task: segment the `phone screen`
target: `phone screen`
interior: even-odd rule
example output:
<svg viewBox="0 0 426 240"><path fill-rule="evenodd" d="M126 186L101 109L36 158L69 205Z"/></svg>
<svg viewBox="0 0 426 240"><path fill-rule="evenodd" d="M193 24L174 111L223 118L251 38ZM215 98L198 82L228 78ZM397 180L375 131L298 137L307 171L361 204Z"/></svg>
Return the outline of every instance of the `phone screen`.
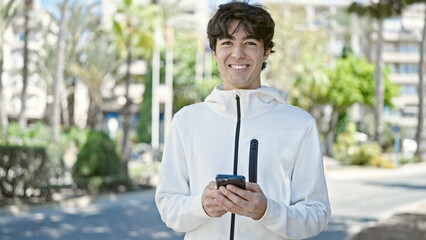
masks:
<svg viewBox="0 0 426 240"><path fill-rule="evenodd" d="M216 177L216 184L218 189L221 186L225 186L226 188L226 185L231 184L242 189L246 189L245 181L245 177L241 175L232 175L218 174Z"/></svg>

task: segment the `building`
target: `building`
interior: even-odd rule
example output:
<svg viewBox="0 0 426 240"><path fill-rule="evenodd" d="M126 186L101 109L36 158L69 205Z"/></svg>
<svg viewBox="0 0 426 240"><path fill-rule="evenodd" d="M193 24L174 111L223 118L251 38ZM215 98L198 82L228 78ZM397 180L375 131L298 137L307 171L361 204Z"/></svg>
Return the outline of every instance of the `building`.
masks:
<svg viewBox="0 0 426 240"><path fill-rule="evenodd" d="M400 86L400 96L394 99L393 103L396 108L392 109L386 106L384 110L384 121L389 122L393 125L405 128L409 137L414 138L417 124L418 108L418 93L420 49L420 45L423 27L425 20L425 4L420 3L415 5L409 6L404 10L402 15L386 19L384 23L384 34L383 59L385 64L391 68L390 80L394 83ZM351 4L354 0L263 0L262 3L277 3L281 4L303 6L305 9L306 27L313 30L319 25L333 27L327 27L330 38L328 49L331 55L337 57L341 56L343 46L348 43L347 35L350 34L350 45L355 55L362 55L367 57L370 61L374 62L377 37L377 33L374 33L369 36L365 36L360 27L346 26L342 20L342 15L345 8ZM359 106L353 107L353 119L360 120L365 114L367 110ZM352 16L351 21L357 20L355 16Z"/></svg>
<svg viewBox="0 0 426 240"><path fill-rule="evenodd" d="M425 20L425 10L426 4L416 4L406 8L401 16L387 19L384 24L384 39L385 43L383 47L383 60L391 69L391 73L390 78L392 82L400 86L400 96L394 99L393 103L396 107L395 109L385 108L384 120L398 126L410 129L410 135L414 138L418 120L418 92L419 74L420 46L422 38L422 33Z"/></svg>

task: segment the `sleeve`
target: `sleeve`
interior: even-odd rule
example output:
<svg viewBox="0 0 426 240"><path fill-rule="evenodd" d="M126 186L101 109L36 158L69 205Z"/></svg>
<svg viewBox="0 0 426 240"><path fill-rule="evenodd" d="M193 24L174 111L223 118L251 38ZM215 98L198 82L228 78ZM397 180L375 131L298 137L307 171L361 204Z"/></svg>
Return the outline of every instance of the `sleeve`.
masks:
<svg viewBox="0 0 426 240"><path fill-rule="evenodd" d="M288 239L303 239L315 236L325 229L329 220L331 213L323 166L322 156L317 128L314 119L307 130L302 139L294 164L291 180L291 191L290 206L282 202L270 199L267 200L267 209L263 217L259 221L265 225L270 230Z"/></svg>
<svg viewBox="0 0 426 240"><path fill-rule="evenodd" d="M201 200L202 194L194 195L190 195L188 168L183 143L184 143L179 132L179 127L175 118L172 122L169 134L168 139L165 145L155 198L156 205L159 210L161 217L168 227L180 232L189 232L195 229L210 218L205 212L202 206Z"/></svg>

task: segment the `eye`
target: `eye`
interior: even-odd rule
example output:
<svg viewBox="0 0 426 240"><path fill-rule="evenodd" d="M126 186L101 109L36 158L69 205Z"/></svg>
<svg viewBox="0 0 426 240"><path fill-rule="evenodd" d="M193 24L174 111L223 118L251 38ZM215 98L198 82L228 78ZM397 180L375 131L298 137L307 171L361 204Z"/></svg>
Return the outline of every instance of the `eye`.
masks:
<svg viewBox="0 0 426 240"><path fill-rule="evenodd" d="M247 42L244 44L251 46L255 46L259 45L255 42L251 41Z"/></svg>
<svg viewBox="0 0 426 240"><path fill-rule="evenodd" d="M221 45L231 45L231 42L229 41L225 41L221 42Z"/></svg>

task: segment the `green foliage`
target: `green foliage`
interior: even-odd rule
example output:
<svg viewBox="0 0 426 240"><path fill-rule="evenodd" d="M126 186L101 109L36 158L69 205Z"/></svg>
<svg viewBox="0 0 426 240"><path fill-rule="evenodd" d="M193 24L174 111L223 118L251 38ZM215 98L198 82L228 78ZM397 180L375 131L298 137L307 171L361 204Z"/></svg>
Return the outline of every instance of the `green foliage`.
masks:
<svg viewBox="0 0 426 240"><path fill-rule="evenodd" d="M86 141L89 131L88 129L81 129L75 126L73 126L67 131L63 132L60 139L61 139L60 142L63 143L65 148L71 145L75 145L76 147L80 149Z"/></svg>
<svg viewBox="0 0 426 240"><path fill-rule="evenodd" d="M79 188L89 191L91 193L97 193L98 191L109 190L118 190L120 186L130 187L129 182L122 172L121 160L116 150L116 146L106 133L102 131L90 131L87 137L86 143L82 147L77 157L77 160L74 166L72 173L73 178Z"/></svg>
<svg viewBox="0 0 426 240"><path fill-rule="evenodd" d="M129 54L136 56L142 56L146 59L150 59L154 45L154 29L161 25L161 18L157 17L161 14L161 9L157 6L153 4L146 6L142 6L137 3L133 3L133 1L126 0L119 5L117 10L117 14L125 17L119 20L113 19L113 31L118 49L122 58L126 60Z"/></svg>
<svg viewBox="0 0 426 240"><path fill-rule="evenodd" d="M375 65L368 62L364 57L356 57L352 55L349 55L345 58L339 59L336 64L335 68L329 70L328 75L331 82L327 97L329 103L338 108L346 108L357 102L372 106L375 104L374 92L375 86L375 80L374 75L375 69ZM399 94L399 87L390 81L389 76L390 71L387 67L384 73L385 85L385 105L392 106L391 99L395 97Z"/></svg>
<svg viewBox="0 0 426 240"><path fill-rule="evenodd" d="M116 147L113 142L105 132L101 131L90 131L87 137L86 143L82 147L77 157L77 161L74 166L73 172L72 174L74 179L86 178L94 176L100 176L121 175L121 162L116 150Z"/></svg>
<svg viewBox="0 0 426 240"><path fill-rule="evenodd" d="M357 143L355 137L356 130L356 126L354 123L350 123L346 126L346 130L341 133L337 135L336 143L334 145L334 158L345 163L345 164L349 164L350 162L348 158L349 152L348 152L351 147L356 145Z"/></svg>
<svg viewBox="0 0 426 240"><path fill-rule="evenodd" d="M351 165L365 165L378 167L393 168L395 167L392 162L382 157L382 153L380 145L376 142L370 142L360 143L356 141L355 135L357 131L355 123L348 123L346 130L338 135L336 143L334 145L334 158L346 164Z"/></svg>
<svg viewBox="0 0 426 240"><path fill-rule="evenodd" d="M348 111L346 111L341 114L340 114L335 131L335 136L337 136L341 133L347 131L347 127L349 124L349 123L353 122L351 118L350 112Z"/></svg>
<svg viewBox="0 0 426 240"><path fill-rule="evenodd" d="M174 87L173 112L176 112L185 106L198 102L203 101L216 85L221 83L217 67L214 61L212 61L212 81L202 81L199 83L196 82L195 77L196 56L197 48L195 44L197 37L194 32L184 29L181 31L176 33L174 52L173 69L173 83ZM144 77L145 90L142 103L140 107L138 130L138 141L148 143L151 141L151 118L152 96L152 68L150 63L148 66L148 72ZM165 75L165 68L161 67L160 72L162 79ZM163 51L161 55L164 59L165 52Z"/></svg>
<svg viewBox="0 0 426 240"><path fill-rule="evenodd" d="M36 147L14 146L7 145L3 146L0 146L0 191L3 196L9 198L19 196L23 197L25 196L30 197L34 192L36 196L49 195L49 193L42 191L44 187L49 185L49 177L53 176L49 173L49 161L44 147ZM31 189L31 192L26 190Z"/></svg>
<svg viewBox="0 0 426 240"><path fill-rule="evenodd" d="M24 146L22 145L31 146L44 146L48 145L51 136L50 129L41 122L38 122L32 125L30 125L24 129L20 128L17 122L11 122L8 127L8 144L13 145Z"/></svg>
<svg viewBox="0 0 426 240"><path fill-rule="evenodd" d="M350 55L345 58L339 59L336 64L335 68L328 71L328 75L330 79L331 83L327 98L332 105L346 108L357 102L372 105L374 104L374 64L369 63L365 58L355 57Z"/></svg>
<svg viewBox="0 0 426 240"><path fill-rule="evenodd" d="M44 198L49 198L54 186L66 171L62 160L63 152L62 144L53 144L49 141L51 136L49 127L40 122L29 125L24 129L20 128L16 122L11 122L8 128L8 140L4 145L0 146L0 176L2 184L2 195L9 197L15 196L24 197L30 197L34 196Z"/></svg>
<svg viewBox="0 0 426 240"><path fill-rule="evenodd" d="M310 96L308 92L313 91L318 95L314 97L318 99L323 92L323 87L319 83L325 80L322 72L324 71L331 58L327 52L327 44L329 37L325 28L319 26L314 32L308 28L300 28L299 26L306 23L305 8L302 6L291 6L279 3L274 3L267 6L276 23L274 41L276 44L274 48L276 52L270 55L268 61L268 67L264 70L265 78L262 79L266 84L275 86L281 89L289 89L292 95L290 97L296 101L299 101L302 108L308 109L311 101ZM298 87L294 86L295 82L297 78L308 85L302 89L308 90L303 93ZM317 86L312 91L308 86ZM319 84L315 84L317 79ZM303 99L299 100L300 95Z"/></svg>
<svg viewBox="0 0 426 240"><path fill-rule="evenodd" d="M393 16L401 14L404 7L411 3L422 2L418 0L381 0L376 2L366 5L362 3L354 2L348 7L347 11L351 13L355 13L360 16L367 16L376 19L382 19Z"/></svg>
<svg viewBox="0 0 426 240"><path fill-rule="evenodd" d="M188 30L184 30L176 34L176 41L174 49L175 56L174 63L174 112L175 112L187 105L197 102L203 101L207 95L211 92L214 87L222 82L220 78L216 63L213 58L211 63L212 75L212 80L210 81L205 80L198 83L195 78L196 74L196 61L197 47L195 43L197 42L197 36L195 33ZM209 54L207 51L205 54Z"/></svg>
<svg viewBox="0 0 426 240"><path fill-rule="evenodd" d="M291 93L292 104L296 105L305 109L309 111L313 105L318 105L327 103L327 93L329 92L331 83L329 78L326 72L326 63L323 58L320 57L321 53L306 53L303 57L303 63L295 66L296 74L296 80L294 84L294 88Z"/></svg>
<svg viewBox="0 0 426 240"><path fill-rule="evenodd" d="M59 173L63 171L63 165L62 158L63 150L60 145L56 145L50 142L51 136L51 132L49 127L40 122L35 123L28 126L24 129L20 128L17 122L11 122L8 127L8 139L6 145L14 146L29 147L41 147L46 149L47 158L49 159L49 163L52 168L54 168L54 171Z"/></svg>
<svg viewBox="0 0 426 240"><path fill-rule="evenodd" d="M368 142L363 144L362 144L354 149L354 152L351 153L349 157L350 163L352 165L368 165L373 159L381 155L381 150L379 144L376 142Z"/></svg>
<svg viewBox="0 0 426 240"><path fill-rule="evenodd" d="M138 141L147 143L151 142L151 136L152 102L152 71L148 71L150 73L144 76L144 80L145 90L144 90L142 103L140 105L139 118L139 122L137 127L137 131Z"/></svg>

